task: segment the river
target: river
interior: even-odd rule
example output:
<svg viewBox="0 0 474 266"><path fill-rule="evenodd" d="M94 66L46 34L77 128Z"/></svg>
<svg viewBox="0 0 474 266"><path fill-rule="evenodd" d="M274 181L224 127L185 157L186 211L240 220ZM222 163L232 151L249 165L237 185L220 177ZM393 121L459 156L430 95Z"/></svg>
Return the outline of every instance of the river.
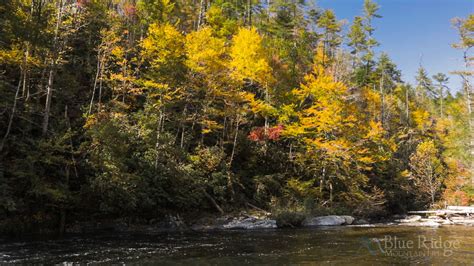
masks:
<svg viewBox="0 0 474 266"><path fill-rule="evenodd" d="M0 239L0 263L42 264L95 263L172 265L247 264L327 264L336 265L423 264L464 265L474 265L474 227L450 226L435 228L392 226L380 227L333 227L305 229L287 229L248 231L182 232L159 233L153 234L108 233L89 235L68 235L58 239Z"/></svg>

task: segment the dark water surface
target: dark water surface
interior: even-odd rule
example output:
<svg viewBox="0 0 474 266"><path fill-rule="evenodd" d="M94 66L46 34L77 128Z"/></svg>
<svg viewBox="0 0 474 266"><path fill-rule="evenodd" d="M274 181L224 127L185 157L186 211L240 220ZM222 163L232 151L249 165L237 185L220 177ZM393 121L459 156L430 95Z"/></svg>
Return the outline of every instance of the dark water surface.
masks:
<svg viewBox="0 0 474 266"><path fill-rule="evenodd" d="M275 265L286 264L374 265L389 264L454 265L474 265L474 227L452 226L436 228L406 227L347 227L304 229L280 229L276 230L167 233L153 234L120 234L70 235L60 239L26 240L12 240L0 239L0 263L41 264L97 263L112 264L139 264L162 265L177 264L182 265L263 264Z"/></svg>

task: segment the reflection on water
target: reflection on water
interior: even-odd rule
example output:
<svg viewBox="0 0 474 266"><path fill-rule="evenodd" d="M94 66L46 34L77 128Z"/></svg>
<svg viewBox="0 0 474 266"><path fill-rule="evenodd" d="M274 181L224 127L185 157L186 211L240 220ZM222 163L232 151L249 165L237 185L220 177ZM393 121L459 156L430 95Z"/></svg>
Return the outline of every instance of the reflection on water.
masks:
<svg viewBox="0 0 474 266"><path fill-rule="evenodd" d="M21 263L90 263L165 264L281 264L335 264L339 265L400 263L458 265L474 265L474 227L451 226L438 228L398 227L386 227L364 228L350 227L256 231L233 231L142 234L71 235L61 239L16 241L12 240L0 240L0 262Z"/></svg>

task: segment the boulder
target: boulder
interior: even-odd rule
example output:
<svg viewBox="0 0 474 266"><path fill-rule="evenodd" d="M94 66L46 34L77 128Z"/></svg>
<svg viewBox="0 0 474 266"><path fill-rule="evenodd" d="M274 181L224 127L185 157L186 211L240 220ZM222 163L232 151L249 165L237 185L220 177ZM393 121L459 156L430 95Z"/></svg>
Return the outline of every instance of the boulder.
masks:
<svg viewBox="0 0 474 266"><path fill-rule="evenodd" d="M455 219L457 220L453 220L454 225L455 224L462 225L474 225L474 219Z"/></svg>
<svg viewBox="0 0 474 266"><path fill-rule="evenodd" d="M210 231L220 229L220 227L216 225L211 225L199 224L195 224L190 227L191 230L196 231Z"/></svg>
<svg viewBox="0 0 474 266"><path fill-rule="evenodd" d="M413 223L421 220L422 218L421 216L417 215L410 215L412 216L408 216L403 219L400 219L396 220L396 222L401 223Z"/></svg>
<svg viewBox="0 0 474 266"><path fill-rule="evenodd" d="M366 220L364 219L357 219L357 221L356 219L354 223L353 221L353 224L358 225L366 225L370 223Z"/></svg>
<svg viewBox="0 0 474 266"><path fill-rule="evenodd" d="M444 220L443 219L442 225L453 225L454 223L448 219Z"/></svg>
<svg viewBox="0 0 474 266"><path fill-rule="evenodd" d="M407 226L424 227L437 227L441 226L441 224L433 221L428 221L424 222L412 222L404 223L403 226Z"/></svg>
<svg viewBox="0 0 474 266"><path fill-rule="evenodd" d="M351 216L341 216L345 219L345 223L343 224L347 225L350 225L354 222L355 218Z"/></svg>
<svg viewBox="0 0 474 266"><path fill-rule="evenodd" d="M246 217L248 218L240 219L238 218L233 220L228 223L223 225L222 228L227 229L242 229L246 230L251 229L268 229L277 228L276 220L269 219L265 218L261 219L254 217Z"/></svg>
<svg viewBox="0 0 474 266"><path fill-rule="evenodd" d="M354 220L354 218L350 216L343 216L329 215L331 216L326 216L312 217L306 218L303 222L303 226L338 226L342 225L351 224Z"/></svg>

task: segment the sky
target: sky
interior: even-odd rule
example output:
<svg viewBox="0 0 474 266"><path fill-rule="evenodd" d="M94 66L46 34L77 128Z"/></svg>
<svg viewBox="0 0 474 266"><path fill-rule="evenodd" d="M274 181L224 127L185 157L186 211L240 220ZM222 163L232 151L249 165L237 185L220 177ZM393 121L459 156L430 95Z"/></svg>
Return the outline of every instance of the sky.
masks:
<svg viewBox="0 0 474 266"><path fill-rule="evenodd" d="M449 74L450 71L458 70L463 68L462 53L451 47L451 44L457 42L458 38L456 30L452 27L450 22L453 17L466 17L474 12L474 0L374 0L380 5L379 14L383 17L374 21L375 31L374 36L381 45L375 50L386 52L402 71L403 79L411 84L415 84L415 76L421 62L431 76L439 72L447 74L450 79L449 85L453 92L460 90L461 86L461 81L459 77ZM354 17L362 14L364 0L315 0L317 6L334 10L338 19L345 19L351 23ZM347 31L349 25L345 25Z"/></svg>

